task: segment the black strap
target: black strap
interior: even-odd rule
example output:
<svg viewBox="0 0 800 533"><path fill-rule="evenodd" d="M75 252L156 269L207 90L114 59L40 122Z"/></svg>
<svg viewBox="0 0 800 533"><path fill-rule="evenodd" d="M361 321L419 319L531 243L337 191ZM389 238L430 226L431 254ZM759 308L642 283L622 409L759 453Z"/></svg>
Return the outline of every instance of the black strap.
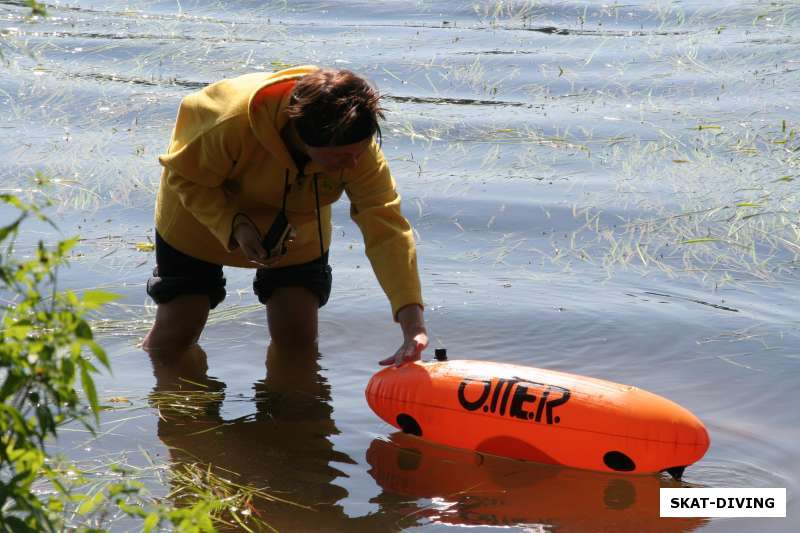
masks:
<svg viewBox="0 0 800 533"><path fill-rule="evenodd" d="M316 208L316 212L320 250L320 257L324 256L325 252L323 242L323 234L321 222L321 216L319 196L317 180L318 178L318 173L313 173L313 183L315 195ZM285 215L288 193L290 188L288 182L290 170L287 167L285 174L284 190L282 202L282 210ZM234 221L236 217L241 216L245 217L253 226L257 228L253 221L244 213L240 213L235 214ZM298 173L298 177L304 176L302 167Z"/></svg>
<svg viewBox="0 0 800 533"><path fill-rule="evenodd" d="M289 188L288 184L289 174L289 170L287 167L285 174L284 192L283 196L282 205L282 210L285 214L286 208L287 199ZM302 175L302 170L301 170L299 175Z"/></svg>
<svg viewBox="0 0 800 533"><path fill-rule="evenodd" d="M319 199L318 186L317 182L318 174L314 172L313 177L313 183L315 195L316 206L316 210L318 226L318 230L320 250L320 257L324 256L323 235L321 221L320 203Z"/></svg>
<svg viewBox="0 0 800 533"><path fill-rule="evenodd" d="M286 169L285 176L284 190L282 204L282 210L285 215L287 199L289 188L288 182L289 174L289 169ZM234 229L237 225L236 220L239 216L244 217L258 232L258 227L255 223L248 215L243 212L237 212L234 216L232 226Z"/></svg>
<svg viewBox="0 0 800 533"><path fill-rule="evenodd" d="M321 214L318 187L318 173L313 173L312 178L315 196L316 212L320 252L320 257L322 257L325 253L323 242L323 234L321 222ZM286 204L286 198L288 194L288 179L289 171L287 168L286 173L286 180L283 201L283 209L285 212ZM298 177L305 177L304 171L305 165L303 165L299 168Z"/></svg>

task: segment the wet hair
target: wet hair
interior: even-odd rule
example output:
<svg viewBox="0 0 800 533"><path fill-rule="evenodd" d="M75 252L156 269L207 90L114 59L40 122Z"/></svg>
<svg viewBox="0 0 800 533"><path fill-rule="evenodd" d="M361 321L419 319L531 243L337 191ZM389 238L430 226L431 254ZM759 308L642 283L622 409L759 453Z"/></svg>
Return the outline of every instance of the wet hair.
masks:
<svg viewBox="0 0 800 533"><path fill-rule="evenodd" d="M380 131L378 120L385 118L380 103L380 93L365 80L349 70L322 69L306 75L297 81L287 111L289 117L293 122L299 136L306 145L314 147L333 147L357 143L371 137L377 133L380 140Z"/></svg>

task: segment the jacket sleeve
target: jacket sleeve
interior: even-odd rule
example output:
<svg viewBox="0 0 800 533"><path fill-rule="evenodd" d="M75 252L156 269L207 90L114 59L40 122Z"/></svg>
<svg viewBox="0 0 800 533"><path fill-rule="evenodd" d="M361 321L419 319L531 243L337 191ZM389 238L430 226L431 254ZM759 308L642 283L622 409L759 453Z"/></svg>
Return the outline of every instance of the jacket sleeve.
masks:
<svg viewBox="0 0 800 533"><path fill-rule="evenodd" d="M204 128L202 122L197 116L191 102L184 100L181 106L168 153L159 157L159 161L165 168L164 178L167 186L177 194L182 205L219 240L227 250L231 251L231 233L233 219L236 213L236 207L228 199L222 186L236 162L231 155L234 151L231 146L236 140L236 134L228 134L226 124L216 125L209 129Z"/></svg>
<svg viewBox="0 0 800 533"><path fill-rule="evenodd" d="M353 176L347 180L345 190L351 202L350 215L363 234L366 252L379 283L389 299L395 319L398 311L409 303L423 305L417 262L415 242L410 224L402 214L396 186L384 157L374 142L361 157Z"/></svg>

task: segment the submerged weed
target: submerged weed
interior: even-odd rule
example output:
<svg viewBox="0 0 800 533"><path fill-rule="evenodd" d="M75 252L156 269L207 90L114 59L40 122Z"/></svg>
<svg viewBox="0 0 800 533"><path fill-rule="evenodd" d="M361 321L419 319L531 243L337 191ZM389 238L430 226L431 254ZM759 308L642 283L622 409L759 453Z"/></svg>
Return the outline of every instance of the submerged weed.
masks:
<svg viewBox="0 0 800 533"><path fill-rule="evenodd" d="M35 16L40 16L45 17L48 15L46 5L35 0L25 0L25 5L31 9L31 14Z"/></svg>
<svg viewBox="0 0 800 533"><path fill-rule="evenodd" d="M277 531L269 525L269 518L262 516L258 509L258 502L284 504L308 511L312 510L311 508L270 493L267 489L240 483L234 480L239 474L219 469L212 466L189 463L173 466L170 472L170 484L172 489L166 497L180 507L185 505L191 507L200 502L214 501L209 510L213 520L218 525L241 529L249 532L270 530Z"/></svg>

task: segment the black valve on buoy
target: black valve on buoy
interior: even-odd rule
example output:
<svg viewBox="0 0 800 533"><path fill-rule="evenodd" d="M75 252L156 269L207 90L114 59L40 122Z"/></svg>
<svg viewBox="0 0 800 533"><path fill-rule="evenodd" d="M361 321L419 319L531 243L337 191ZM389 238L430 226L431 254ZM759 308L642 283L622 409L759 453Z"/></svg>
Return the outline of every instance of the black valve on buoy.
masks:
<svg viewBox="0 0 800 533"><path fill-rule="evenodd" d="M444 348L436 348L434 354L434 359L437 361L447 361L447 350Z"/></svg>

